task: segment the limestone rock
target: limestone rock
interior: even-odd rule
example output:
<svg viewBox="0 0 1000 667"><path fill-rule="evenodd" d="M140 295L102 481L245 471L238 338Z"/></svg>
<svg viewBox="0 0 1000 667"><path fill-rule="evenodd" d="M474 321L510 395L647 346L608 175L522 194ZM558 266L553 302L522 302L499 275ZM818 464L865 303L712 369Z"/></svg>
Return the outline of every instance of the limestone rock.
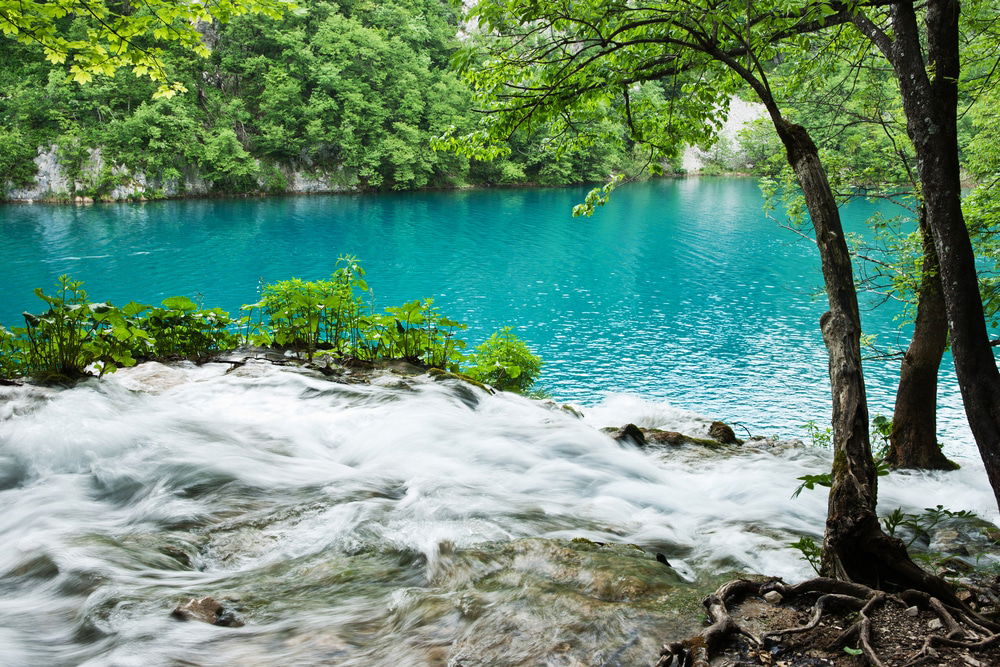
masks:
<svg viewBox="0 0 1000 667"><path fill-rule="evenodd" d="M708 433L710 437L724 444L742 444L740 440L736 437L732 428L723 422L719 421L713 421L710 425Z"/></svg>
<svg viewBox="0 0 1000 667"><path fill-rule="evenodd" d="M123 386L132 391L158 394L185 383L189 381L187 375L181 370L156 362L146 362L136 366L119 369L115 374L115 379Z"/></svg>

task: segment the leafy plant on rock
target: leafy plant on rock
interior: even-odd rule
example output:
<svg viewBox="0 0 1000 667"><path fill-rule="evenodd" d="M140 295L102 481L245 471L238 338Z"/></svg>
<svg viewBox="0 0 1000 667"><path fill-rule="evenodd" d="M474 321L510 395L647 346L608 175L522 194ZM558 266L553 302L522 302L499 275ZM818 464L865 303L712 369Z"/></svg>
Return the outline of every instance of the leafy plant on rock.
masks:
<svg viewBox="0 0 1000 667"><path fill-rule="evenodd" d="M482 344L477 347L473 365L467 369L467 374L475 380L491 385L499 389L524 393L529 390L541 371L542 363L541 359L532 353L528 346L513 333L511 327L504 327L492 335Z"/></svg>

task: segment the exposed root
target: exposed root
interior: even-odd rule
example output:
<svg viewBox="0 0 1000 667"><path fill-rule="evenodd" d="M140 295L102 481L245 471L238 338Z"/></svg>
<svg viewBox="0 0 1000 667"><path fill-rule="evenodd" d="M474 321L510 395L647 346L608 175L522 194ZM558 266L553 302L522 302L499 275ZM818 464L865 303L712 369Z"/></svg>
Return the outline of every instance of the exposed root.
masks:
<svg viewBox="0 0 1000 667"><path fill-rule="evenodd" d="M779 637L783 635L805 632L813 629L818 626L827 607L837 605L857 611L865 604L864 601L854 596L833 593L823 595L818 598L814 606L814 611L810 622L805 625L797 627L778 630L768 633L768 637Z"/></svg>
<svg viewBox="0 0 1000 667"><path fill-rule="evenodd" d="M818 664L816 656L823 654L823 664L857 664L853 654L862 654L867 663L876 667L908 667L957 664L980 665L1000 664L1000 634L997 624L967 607L951 605L925 592L912 589L892 594L860 584L825 578L818 578L789 586L780 581L754 582L742 579L727 583L703 601L711 624L697 636L664 646L655 667L708 667L713 659L723 654L743 665L770 665L781 655L780 665ZM761 619L767 617L769 609L773 611L771 627L760 628ZM798 624L782 628L774 619L794 620ZM763 597L774 590L782 596L769 596L775 603L765 603Z"/></svg>
<svg viewBox="0 0 1000 667"><path fill-rule="evenodd" d="M861 610L860 613L861 619L859 636L862 649L866 657L875 667L886 667L884 662L880 658L872 643L872 620L870 614L875 607L884 604L886 597L884 593L879 592L875 592Z"/></svg>
<svg viewBox="0 0 1000 667"><path fill-rule="evenodd" d="M764 584L747 580L736 580L726 583L703 601L712 624L698 635L682 642L677 642L664 646L655 667L678 667L690 665L694 667L708 667L711 656L734 634L741 633L755 643L759 641L749 632L740 627L730 616L727 605L737 603L748 596L761 594L761 589Z"/></svg>

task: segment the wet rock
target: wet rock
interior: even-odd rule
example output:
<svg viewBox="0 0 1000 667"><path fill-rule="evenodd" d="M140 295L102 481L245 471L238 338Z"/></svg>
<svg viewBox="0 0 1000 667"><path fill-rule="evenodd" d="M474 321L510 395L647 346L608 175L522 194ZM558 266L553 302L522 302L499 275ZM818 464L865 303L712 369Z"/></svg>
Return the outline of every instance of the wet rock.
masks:
<svg viewBox="0 0 1000 667"><path fill-rule="evenodd" d="M160 393L188 382L188 377L183 371L157 362L146 362L133 367L119 369L115 374L115 378L121 385L130 390L154 394Z"/></svg>
<svg viewBox="0 0 1000 667"><path fill-rule="evenodd" d="M708 433L711 438L725 444L743 444L736 436L732 428L723 422L719 421L713 421L710 425Z"/></svg>
<svg viewBox="0 0 1000 667"><path fill-rule="evenodd" d="M951 529L937 530L930 542L929 549L934 552L944 553L964 556L969 554L968 547L963 542L961 533L957 530Z"/></svg>
<svg viewBox="0 0 1000 667"><path fill-rule="evenodd" d="M429 368L426 373L434 380L440 382L450 380L454 380L464 384L455 385L466 393L474 396L468 389L468 385L482 390L490 394L495 394L496 390L461 373L454 373L436 368ZM478 397L475 397L475 403L478 403ZM462 398L461 392L457 392Z"/></svg>
<svg viewBox="0 0 1000 667"><path fill-rule="evenodd" d="M646 440L642 430L634 424L629 423L621 427L607 427L600 430L605 433L617 441L623 443L627 442L641 447L646 445Z"/></svg>
<svg viewBox="0 0 1000 667"><path fill-rule="evenodd" d="M631 423L620 427L606 427L600 430L619 442L633 444L640 447L655 446L666 446L697 445L716 449L722 446L718 440L693 437L679 432L652 428L640 428Z"/></svg>
<svg viewBox="0 0 1000 667"><path fill-rule="evenodd" d="M423 367L404 360L387 360L389 361L378 362L377 367L382 368L398 375L409 376L418 376L428 371Z"/></svg>
<svg viewBox="0 0 1000 667"><path fill-rule="evenodd" d="M564 404L560 406L561 410L567 413L576 418L581 419L584 417L583 413L578 410L569 404Z"/></svg>
<svg viewBox="0 0 1000 667"><path fill-rule="evenodd" d="M679 432L656 429L644 429L644 435L647 443L653 445L668 445L672 446L689 445L698 445L713 448L717 448L721 445L718 441L690 436Z"/></svg>
<svg viewBox="0 0 1000 667"><path fill-rule="evenodd" d="M188 600L174 609L172 613L172 616L181 620L192 620L199 621L210 624L214 624L222 610L222 604L210 597L207 596L203 598L193 598Z"/></svg>
<svg viewBox="0 0 1000 667"><path fill-rule="evenodd" d="M644 434L646 438L647 443L651 444L668 445L676 446L689 443L693 440L682 433L671 431L656 429L647 429Z"/></svg>
<svg viewBox="0 0 1000 667"><path fill-rule="evenodd" d="M777 605L781 603L783 599L782 595L777 591L769 591L763 596L766 601L772 604Z"/></svg>
<svg viewBox="0 0 1000 667"><path fill-rule="evenodd" d="M175 608L171 614L176 619L187 621L198 621L209 624L230 627L242 627L244 623L232 609L228 609L212 597L208 596L201 598L192 598Z"/></svg>
<svg viewBox="0 0 1000 667"><path fill-rule="evenodd" d="M480 597L477 613L450 644L447 665L648 665L648 656L656 654L664 637L683 637L688 627L700 628L698 620L706 587L689 585L651 554L624 544L600 543L584 538L569 541L530 538L482 546L458 554L478 564L471 569L455 568L451 575L467 589L463 594Z"/></svg>

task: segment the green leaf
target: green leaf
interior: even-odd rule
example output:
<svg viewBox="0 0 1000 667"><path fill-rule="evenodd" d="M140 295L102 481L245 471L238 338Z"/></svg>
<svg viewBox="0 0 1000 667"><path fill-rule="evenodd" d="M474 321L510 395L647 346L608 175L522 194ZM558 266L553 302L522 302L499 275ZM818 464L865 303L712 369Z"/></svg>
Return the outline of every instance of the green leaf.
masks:
<svg viewBox="0 0 1000 667"><path fill-rule="evenodd" d="M162 301L162 305L166 308L171 310L188 311L194 311L198 309L198 306L192 300L187 297L181 296L175 296L166 298Z"/></svg>

